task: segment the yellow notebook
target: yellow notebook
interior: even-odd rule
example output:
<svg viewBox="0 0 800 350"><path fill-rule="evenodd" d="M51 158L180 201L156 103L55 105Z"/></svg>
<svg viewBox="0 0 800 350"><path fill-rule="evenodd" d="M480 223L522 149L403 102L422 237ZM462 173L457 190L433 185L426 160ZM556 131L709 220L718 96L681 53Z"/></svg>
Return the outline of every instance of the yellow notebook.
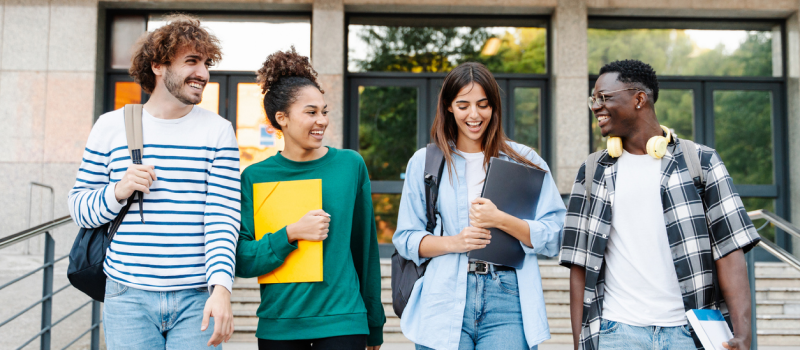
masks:
<svg viewBox="0 0 800 350"><path fill-rule="evenodd" d="M256 240L260 240L264 235L273 233L288 225L296 222L311 210L322 209L322 192L321 179L303 180L261 183L253 184L253 195L255 234ZM312 282L323 282L323 242L297 241L298 249L289 254L282 265L272 272L258 278L258 284Z"/></svg>

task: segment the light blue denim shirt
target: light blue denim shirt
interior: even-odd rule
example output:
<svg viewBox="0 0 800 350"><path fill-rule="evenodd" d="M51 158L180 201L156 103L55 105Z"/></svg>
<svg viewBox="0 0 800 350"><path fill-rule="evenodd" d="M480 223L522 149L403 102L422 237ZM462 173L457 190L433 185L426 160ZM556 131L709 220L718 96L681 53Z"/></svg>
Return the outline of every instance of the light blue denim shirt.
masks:
<svg viewBox="0 0 800 350"><path fill-rule="evenodd" d="M425 275L416 282L401 320L401 329L407 338L418 344L439 350L458 349L466 300L468 260L467 253L443 255L432 259L427 268ZM514 150L547 171L535 214L535 220L527 220L533 249L521 244L526 253L523 268L516 269L525 337L532 350L540 343L550 338L537 255L554 256L558 255L566 209L548 167L542 158L527 146L509 142ZM431 234L425 230L427 223L424 184L425 148L415 153L409 162L402 194L396 231L393 237L393 242L400 255L418 265L428 260L419 256L419 245L424 236ZM468 189L465 177L466 165L464 158L455 153L454 158L454 171L448 172L446 164L439 191L438 209L442 216L433 232L438 235L444 222L444 236L458 235L469 223ZM502 153L501 158L511 160Z"/></svg>

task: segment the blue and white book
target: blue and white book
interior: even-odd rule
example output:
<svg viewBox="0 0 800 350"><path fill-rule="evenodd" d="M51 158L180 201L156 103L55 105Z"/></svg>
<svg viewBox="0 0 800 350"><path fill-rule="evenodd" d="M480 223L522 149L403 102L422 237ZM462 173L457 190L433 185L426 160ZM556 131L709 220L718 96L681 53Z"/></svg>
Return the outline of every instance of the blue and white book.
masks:
<svg viewBox="0 0 800 350"><path fill-rule="evenodd" d="M686 312L687 317L698 338L706 350L725 350L722 344L733 338L733 335L729 327L722 314L719 310L696 309L692 309Z"/></svg>

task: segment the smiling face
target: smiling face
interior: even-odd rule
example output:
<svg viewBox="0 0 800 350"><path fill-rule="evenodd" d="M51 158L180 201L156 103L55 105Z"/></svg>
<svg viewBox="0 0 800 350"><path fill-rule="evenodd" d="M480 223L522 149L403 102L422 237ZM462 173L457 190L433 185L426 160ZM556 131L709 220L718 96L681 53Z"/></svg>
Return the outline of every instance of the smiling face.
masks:
<svg viewBox="0 0 800 350"><path fill-rule="evenodd" d="M637 119L636 107L638 102L636 96L639 93L644 93L636 90L616 91L631 88L628 85L617 80L619 73L612 72L601 75L597 80L594 91L594 95L597 99L597 103L592 106L592 110L600 128L601 132L603 136L615 136L625 138L629 135L636 129ZM602 103L601 93L605 93L605 104Z"/></svg>
<svg viewBox="0 0 800 350"><path fill-rule="evenodd" d="M491 120L493 111L485 92L481 85L472 83L465 86L461 89L448 108L449 112L453 113L458 129L458 133L457 146L461 149L466 151L461 145L467 143L480 145Z"/></svg>
<svg viewBox="0 0 800 350"><path fill-rule="evenodd" d="M282 131L286 138L286 147L298 147L303 150L308 151L321 148L325 131L328 125L327 106L324 100L322 92L317 88L313 86L305 86L297 92L296 100L290 105L286 112L277 112L275 117Z"/></svg>
<svg viewBox="0 0 800 350"><path fill-rule="evenodd" d="M189 48L184 48L177 53L172 61L169 65L164 64L160 65L154 64L153 68L157 78L157 83L163 83L169 93L177 100L186 105L191 105L201 103L203 91L209 79L209 72L208 68L212 61L204 55L196 52Z"/></svg>

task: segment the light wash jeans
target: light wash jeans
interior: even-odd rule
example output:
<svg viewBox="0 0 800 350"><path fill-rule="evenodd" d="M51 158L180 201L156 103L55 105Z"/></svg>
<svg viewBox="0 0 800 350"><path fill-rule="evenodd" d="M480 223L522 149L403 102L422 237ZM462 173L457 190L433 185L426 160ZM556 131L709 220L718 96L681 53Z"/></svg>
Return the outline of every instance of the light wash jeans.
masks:
<svg viewBox="0 0 800 350"><path fill-rule="evenodd" d="M209 296L207 287L168 292L156 292L140 290L123 285L108 279L106 283L106 288L103 312L103 324L107 350L139 350L144 349L153 350L214 349L214 347L207 347L207 343L213 333L214 325L212 317L205 333L200 331L205 304ZM223 348L219 345L216 349Z"/></svg>
<svg viewBox="0 0 800 350"><path fill-rule="evenodd" d="M463 319L459 350L529 350L524 334L522 316L516 272L512 271L493 271L485 275L469 273L467 279L467 289L466 304ZM416 350L431 350L430 348L416 344Z"/></svg>
<svg viewBox="0 0 800 350"><path fill-rule="evenodd" d="M603 319L601 321L599 341L599 350L627 350L629 349L634 350L638 349L647 350L695 350L696 347L690 332L688 324L683 326L669 327L650 326L640 327Z"/></svg>

